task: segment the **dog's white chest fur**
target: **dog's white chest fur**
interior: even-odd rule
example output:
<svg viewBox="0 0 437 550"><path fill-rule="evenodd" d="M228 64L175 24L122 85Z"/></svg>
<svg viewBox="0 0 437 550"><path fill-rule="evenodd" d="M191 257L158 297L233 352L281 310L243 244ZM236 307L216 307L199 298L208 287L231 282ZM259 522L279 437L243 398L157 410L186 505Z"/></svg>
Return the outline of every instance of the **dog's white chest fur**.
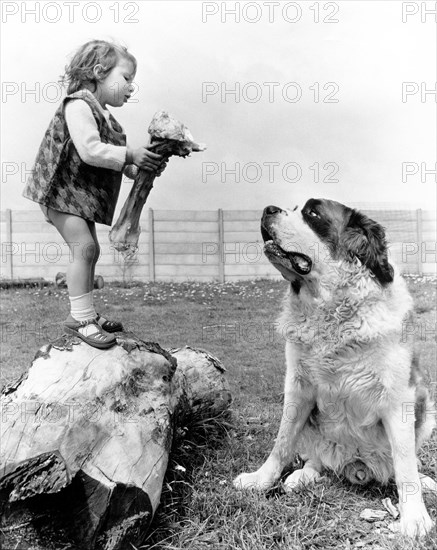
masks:
<svg viewBox="0 0 437 550"><path fill-rule="evenodd" d="M322 461L326 467L340 472L346 462L363 458L380 480L387 480L392 468L389 443L380 420L382 411L389 401L398 374L384 368L386 362L392 363L392 353L398 354L398 363L404 366L411 361L411 347L401 342L400 328L403 317L411 306L410 299L400 303L374 286L358 264L353 279L355 293L350 290L350 269L348 275L349 287L343 287L339 281L342 274L340 268L335 271L336 276L332 286L327 283L317 296L302 293L295 295L291 290L286 297L284 312L279 321L279 328L286 338L287 373L285 395L294 391L289 385L297 383L308 390L313 396L316 404L308 420L308 429L302 432L298 447L309 449L323 440L324 450ZM375 441L379 441L377 454L375 452ZM402 376L407 372L403 367Z"/></svg>

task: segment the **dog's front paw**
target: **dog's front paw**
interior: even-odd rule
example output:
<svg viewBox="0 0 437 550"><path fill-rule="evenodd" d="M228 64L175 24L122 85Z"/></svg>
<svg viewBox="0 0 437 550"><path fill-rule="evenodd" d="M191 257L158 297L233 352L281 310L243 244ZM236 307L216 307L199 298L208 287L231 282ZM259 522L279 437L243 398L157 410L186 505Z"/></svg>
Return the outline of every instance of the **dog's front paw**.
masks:
<svg viewBox="0 0 437 550"><path fill-rule="evenodd" d="M284 482L284 488L287 493L295 490L300 487L305 486L311 483L315 482L319 480L321 476L319 472L312 468L303 468L294 471L293 473L288 476Z"/></svg>
<svg viewBox="0 0 437 550"><path fill-rule="evenodd" d="M434 523L423 505L423 510L419 510L416 512L405 512L402 514L400 522L392 524L392 530L396 531L405 536L412 538L423 536L432 530Z"/></svg>
<svg viewBox="0 0 437 550"><path fill-rule="evenodd" d="M240 490L245 490L266 491L270 489L274 484L275 480L273 480L267 477L259 470L251 473L243 473L236 477L233 482L234 487Z"/></svg>

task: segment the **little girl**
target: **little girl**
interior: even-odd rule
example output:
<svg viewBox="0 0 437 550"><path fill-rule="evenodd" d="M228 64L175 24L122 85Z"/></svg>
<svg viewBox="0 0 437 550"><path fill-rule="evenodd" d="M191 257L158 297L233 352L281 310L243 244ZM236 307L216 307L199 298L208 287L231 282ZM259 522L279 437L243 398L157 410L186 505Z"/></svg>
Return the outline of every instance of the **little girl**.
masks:
<svg viewBox="0 0 437 550"><path fill-rule="evenodd" d="M155 172L159 177L166 164L162 156L152 152L149 145L133 149L126 145L126 138L122 128L109 111L106 106L121 107L127 102L133 90L132 84L137 68L136 59L122 46L104 41L93 40L80 47L67 67L63 80L68 83L67 95L57 110L46 132L38 152L34 167L22 195L40 204L47 221L55 226L70 249L70 260L67 275L71 312L64 324L64 329L80 338L92 346L103 349L109 348L116 343L115 332L123 329L121 323L109 320L97 313L93 304L93 289L95 265L99 257L100 249L96 233L95 222L111 226L118 196L123 172L130 178L134 178L139 168Z"/></svg>

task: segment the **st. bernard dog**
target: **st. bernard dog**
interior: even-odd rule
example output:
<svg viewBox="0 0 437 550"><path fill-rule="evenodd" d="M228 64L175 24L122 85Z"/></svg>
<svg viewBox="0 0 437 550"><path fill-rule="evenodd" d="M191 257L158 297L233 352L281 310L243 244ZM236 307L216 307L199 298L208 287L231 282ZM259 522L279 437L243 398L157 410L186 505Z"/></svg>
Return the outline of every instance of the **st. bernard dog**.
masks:
<svg viewBox="0 0 437 550"><path fill-rule="evenodd" d="M285 491L317 480L324 468L330 469L354 483L364 484L375 480L384 484L394 475L399 495L401 519L397 527L402 534L412 537L430 532L433 524L422 500L423 487L435 490L437 485L430 477L419 475L416 451L430 435L435 424L435 410L422 372L414 355L411 342L406 340L403 328L412 312L413 304L404 281L389 260L384 228L358 211L331 200L310 199L302 209L284 209L269 205L263 212L261 224L266 256L290 284L279 323L281 333L286 335L286 372L283 415L273 450L267 460L256 472L240 474L234 481L236 488L265 490L273 486L298 452L305 462L303 468L295 471L284 480Z"/></svg>

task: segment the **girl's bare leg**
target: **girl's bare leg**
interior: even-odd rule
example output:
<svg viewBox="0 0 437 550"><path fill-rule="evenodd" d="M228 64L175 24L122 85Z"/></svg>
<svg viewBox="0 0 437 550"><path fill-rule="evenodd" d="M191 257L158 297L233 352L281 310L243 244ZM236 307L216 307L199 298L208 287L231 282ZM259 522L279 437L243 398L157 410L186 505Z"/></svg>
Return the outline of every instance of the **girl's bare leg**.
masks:
<svg viewBox="0 0 437 550"><path fill-rule="evenodd" d="M95 267L100 255L100 246L98 242L95 225L94 223L89 222L90 232L93 238L95 245L95 254L93 259L91 268L89 286L90 292L93 292L94 286L95 271ZM122 324L117 321L109 321L105 316L99 316L98 322L103 328L109 332L120 331L123 329Z"/></svg>
<svg viewBox="0 0 437 550"><path fill-rule="evenodd" d="M95 271L95 267L100 255L100 247L97 236L96 231L95 223L89 222L88 221L90 232L94 241L95 247L95 253L92 261L92 265L90 275L89 287L89 291L93 291L94 287Z"/></svg>
<svg viewBox="0 0 437 550"><path fill-rule="evenodd" d="M92 290L93 286L93 272L96 260L98 258L99 246L93 233L95 234L94 224L83 219L78 216L60 212L49 208L48 215L53 224L59 232L68 246L70 251L69 261L67 271L67 281L70 298L86 294Z"/></svg>
<svg viewBox="0 0 437 550"><path fill-rule="evenodd" d="M71 315L74 320L81 320L95 319L97 315L93 302L93 294L95 266L99 258L100 250L94 223L73 215L59 212L48 208L48 214L49 218L70 248L70 257L67 272L67 282L72 309ZM104 316L98 316L98 323L104 330L110 332L121 331L123 328L121 323L107 320ZM96 330L91 327L77 329L87 336Z"/></svg>
<svg viewBox="0 0 437 550"><path fill-rule="evenodd" d="M70 254L67 272L67 282L69 293L71 310L70 316L64 323L64 329L78 335L92 346L102 349L106 349L116 344L115 337L107 333L96 321L96 313L93 302L93 293L94 267L99 255L99 247L95 231L95 224L77 216L47 208L47 216L59 232L68 246Z"/></svg>

